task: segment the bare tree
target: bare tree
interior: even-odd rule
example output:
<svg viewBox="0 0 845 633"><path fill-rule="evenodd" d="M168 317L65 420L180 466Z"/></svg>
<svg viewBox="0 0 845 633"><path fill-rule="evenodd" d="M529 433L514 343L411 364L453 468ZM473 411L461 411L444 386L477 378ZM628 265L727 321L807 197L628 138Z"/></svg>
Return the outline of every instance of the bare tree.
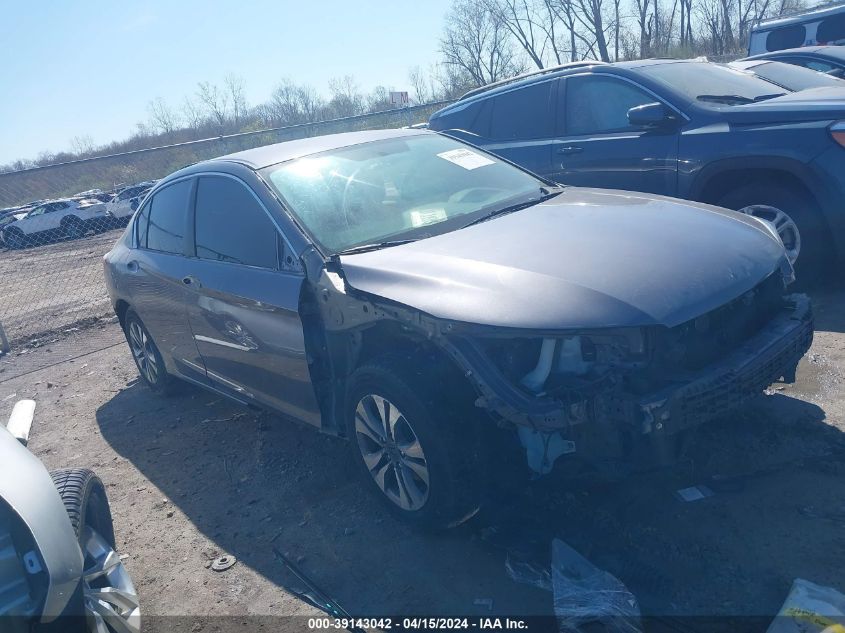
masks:
<svg viewBox="0 0 845 633"><path fill-rule="evenodd" d="M489 11L485 5L486 0L457 0L446 18L446 25L440 43L440 48L444 63L465 71L477 85L484 85L519 73L523 68L517 59L510 41L508 28L497 16Z"/></svg>
<svg viewBox="0 0 845 633"><path fill-rule="evenodd" d="M189 96L185 96L182 108L184 121L188 128L195 130L199 129L203 123L203 115L201 110L197 104Z"/></svg>
<svg viewBox="0 0 845 633"><path fill-rule="evenodd" d="M148 110L150 127L160 133L169 134L180 128L181 123L178 116L162 97L158 97L148 103L147 110Z"/></svg>
<svg viewBox="0 0 845 633"><path fill-rule="evenodd" d="M548 5L537 0L479 0L480 4L485 8L492 18L503 25L537 68L542 70L545 66L546 49L547 45L553 49L556 61L560 59L553 34L554 22L548 22Z"/></svg>
<svg viewBox="0 0 845 633"><path fill-rule="evenodd" d="M90 135L87 134L73 137L70 142L71 151L79 156L83 156L93 154L96 148L93 139Z"/></svg>
<svg viewBox="0 0 845 633"><path fill-rule="evenodd" d="M374 88L366 98L367 105L365 109L369 112L379 112L397 107L390 102L390 89L384 86L379 85Z"/></svg>
<svg viewBox="0 0 845 633"><path fill-rule="evenodd" d="M607 43L605 20L603 13L604 9L604 0L577 0L577 6L579 10L575 15L577 19L595 41L595 45L600 60L609 62L610 60Z"/></svg>
<svg viewBox="0 0 845 633"><path fill-rule="evenodd" d="M212 120L220 129L224 129L229 118L229 96L227 92L216 85L208 82L199 82L197 86L196 96L199 101L206 110L206 116Z"/></svg>
<svg viewBox="0 0 845 633"><path fill-rule="evenodd" d="M332 116L339 117L344 117L356 115L362 113L364 109L364 100L354 79L350 74L339 78L334 78L329 81L329 87L332 97L328 105L331 111Z"/></svg>
<svg viewBox="0 0 845 633"><path fill-rule="evenodd" d="M237 74L230 73L225 76L224 81L224 88L227 94L227 100L231 105L231 116L235 125L240 125L246 117L248 107L244 93L245 92L243 78Z"/></svg>
<svg viewBox="0 0 845 633"><path fill-rule="evenodd" d="M431 100L429 83L425 74L419 66L414 66L409 71L408 78L412 89L413 99L418 103L426 103Z"/></svg>

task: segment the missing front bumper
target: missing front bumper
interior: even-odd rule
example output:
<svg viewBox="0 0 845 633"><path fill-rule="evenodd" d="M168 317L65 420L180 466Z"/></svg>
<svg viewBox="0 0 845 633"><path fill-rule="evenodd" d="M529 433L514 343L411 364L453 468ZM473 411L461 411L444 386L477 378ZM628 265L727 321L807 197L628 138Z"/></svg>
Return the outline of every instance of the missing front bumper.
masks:
<svg viewBox="0 0 845 633"><path fill-rule="evenodd" d="M637 406L642 415L640 422L642 433L660 432L672 434L722 416L734 409L750 398L760 393L771 384L781 378L789 382L793 381L797 364L810 347L813 339L813 321L810 301L806 295L793 295L788 298L788 306L753 337L749 339L727 357L678 384L639 400Z"/></svg>

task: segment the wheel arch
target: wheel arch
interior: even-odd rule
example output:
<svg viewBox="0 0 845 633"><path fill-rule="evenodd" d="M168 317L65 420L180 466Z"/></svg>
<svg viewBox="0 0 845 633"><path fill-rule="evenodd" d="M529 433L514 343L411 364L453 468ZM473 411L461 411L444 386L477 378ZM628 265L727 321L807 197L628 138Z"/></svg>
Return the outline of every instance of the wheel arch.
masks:
<svg viewBox="0 0 845 633"><path fill-rule="evenodd" d="M746 157L726 159L709 164L701 170L692 183L685 197L693 200L716 205L730 188L755 182L763 183L772 182L795 189L802 195L808 196L818 210L824 225L833 238L837 256L845 252L845 213L837 212L833 194L811 169L793 158L776 157Z"/></svg>

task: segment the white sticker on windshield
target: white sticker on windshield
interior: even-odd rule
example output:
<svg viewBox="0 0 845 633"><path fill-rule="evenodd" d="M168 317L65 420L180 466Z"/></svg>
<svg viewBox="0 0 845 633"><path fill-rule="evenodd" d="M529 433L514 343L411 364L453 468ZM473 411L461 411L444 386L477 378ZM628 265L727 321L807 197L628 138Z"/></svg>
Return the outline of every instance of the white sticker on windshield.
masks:
<svg viewBox="0 0 845 633"><path fill-rule="evenodd" d="M484 156L467 149L456 149L437 154L437 156L460 166L468 170L471 170L488 165L494 164L496 162Z"/></svg>

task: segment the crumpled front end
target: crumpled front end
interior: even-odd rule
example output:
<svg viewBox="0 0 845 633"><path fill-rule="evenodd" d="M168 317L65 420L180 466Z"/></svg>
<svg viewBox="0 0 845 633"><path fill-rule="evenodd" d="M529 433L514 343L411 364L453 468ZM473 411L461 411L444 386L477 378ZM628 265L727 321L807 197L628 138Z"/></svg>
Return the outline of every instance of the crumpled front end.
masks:
<svg viewBox="0 0 845 633"><path fill-rule="evenodd" d="M614 329L548 334L541 337L504 338L473 335L456 328L445 342L480 394L476 404L490 412L503 426L515 425L528 454L530 467L541 474L550 471L556 457L569 452L602 459L622 457L644 438L672 437L682 431L726 414L779 379L793 382L797 364L811 345L813 334L812 309L806 295L783 295L783 278L776 272L750 291L726 305L673 328L661 327Z"/></svg>

